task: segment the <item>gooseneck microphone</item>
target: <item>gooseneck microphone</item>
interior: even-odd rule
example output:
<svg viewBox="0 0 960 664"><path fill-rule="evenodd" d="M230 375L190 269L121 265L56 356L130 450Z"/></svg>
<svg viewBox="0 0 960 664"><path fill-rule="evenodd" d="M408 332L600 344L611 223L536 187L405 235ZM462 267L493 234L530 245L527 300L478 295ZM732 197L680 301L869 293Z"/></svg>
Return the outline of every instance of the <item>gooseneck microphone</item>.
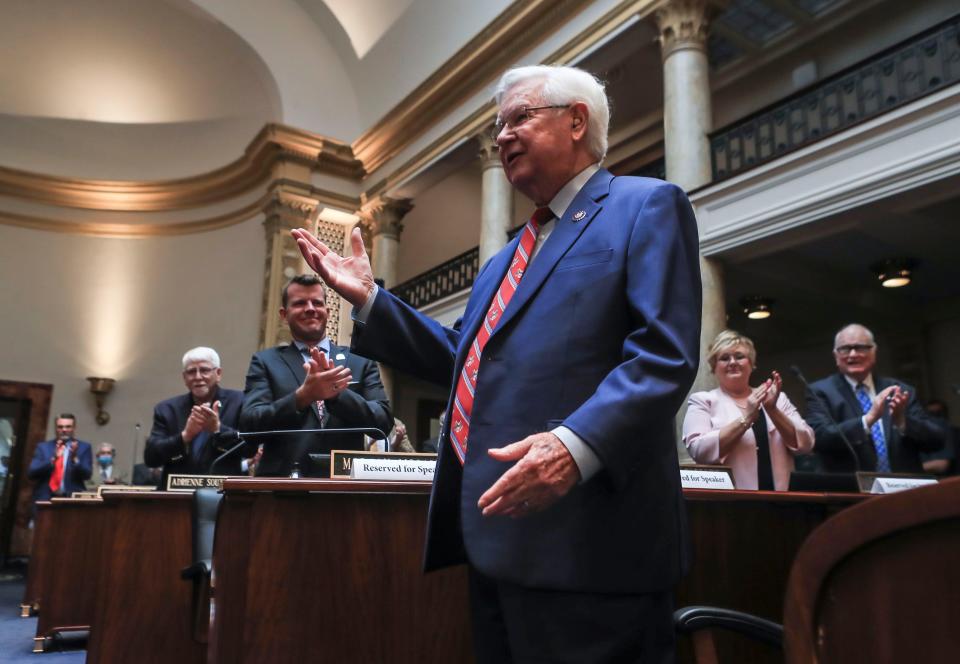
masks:
<svg viewBox="0 0 960 664"><path fill-rule="evenodd" d="M841 438L849 452L854 462L855 473L861 470L860 460L852 444L838 423L832 415L829 406L816 391L814 391L799 369L797 365L790 365L790 370L800 381L804 386L809 394L813 395L822 408L827 417L831 423L837 430Z"/></svg>
<svg viewBox="0 0 960 664"><path fill-rule="evenodd" d="M364 434L372 437L377 435L377 439L386 439L386 435L379 428L369 427L361 427L357 428L298 429L248 432L231 432L225 437L239 441L225 452L216 458L210 465L211 474L218 463L239 449L247 443L247 439L252 440L259 438L267 438L287 435L310 434L328 435L333 434Z"/></svg>

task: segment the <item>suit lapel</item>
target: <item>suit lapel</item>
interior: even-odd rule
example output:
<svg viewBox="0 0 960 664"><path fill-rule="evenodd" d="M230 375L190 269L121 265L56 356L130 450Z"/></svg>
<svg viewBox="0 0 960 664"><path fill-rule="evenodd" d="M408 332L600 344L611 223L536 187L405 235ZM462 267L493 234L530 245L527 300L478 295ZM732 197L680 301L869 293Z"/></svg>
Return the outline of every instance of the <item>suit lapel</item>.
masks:
<svg viewBox="0 0 960 664"><path fill-rule="evenodd" d="M839 374L835 374L834 381L838 391L852 409L855 414L863 415L862 407L854 391L847 382L843 375Z"/></svg>
<svg viewBox="0 0 960 664"><path fill-rule="evenodd" d="M286 365L289 367L298 386L303 383L306 376L303 366L304 361L299 351L295 345L292 343L280 350L280 355Z"/></svg>
<svg viewBox="0 0 960 664"><path fill-rule="evenodd" d="M604 168L594 174L573 200L562 217L556 221L556 225L549 237L523 276L517 290L508 305L500 321L494 330L493 335L504 329L540 288L558 262L591 223L602 207L601 200L607 196L613 176ZM573 221L574 215L578 215L581 219ZM501 273L501 281L506 268Z"/></svg>

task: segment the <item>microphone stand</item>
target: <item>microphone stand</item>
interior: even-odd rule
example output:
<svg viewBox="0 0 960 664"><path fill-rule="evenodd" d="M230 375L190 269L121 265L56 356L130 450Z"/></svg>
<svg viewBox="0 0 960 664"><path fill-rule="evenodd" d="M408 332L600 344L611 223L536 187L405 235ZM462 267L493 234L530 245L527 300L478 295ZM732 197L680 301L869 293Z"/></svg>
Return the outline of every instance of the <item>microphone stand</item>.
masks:
<svg viewBox="0 0 960 664"><path fill-rule="evenodd" d="M258 438L267 438L275 436L302 434L319 434L323 435L334 434L363 434L371 436L376 435L385 440L386 436L380 428L370 427L360 427L358 428L300 429L247 432L234 431L227 435L226 439L233 438L238 442L225 452L217 457L211 464L210 469L211 474L218 463L246 444L249 440L254 441ZM329 453L324 455L329 461Z"/></svg>
<svg viewBox="0 0 960 664"><path fill-rule="evenodd" d="M854 462L855 473L861 471L860 460L852 444L830 411L829 406L816 391L814 391L799 369L796 365L790 365L790 371L802 382L808 393L812 395L823 409L824 412L831 423L837 430L842 440L850 454Z"/></svg>

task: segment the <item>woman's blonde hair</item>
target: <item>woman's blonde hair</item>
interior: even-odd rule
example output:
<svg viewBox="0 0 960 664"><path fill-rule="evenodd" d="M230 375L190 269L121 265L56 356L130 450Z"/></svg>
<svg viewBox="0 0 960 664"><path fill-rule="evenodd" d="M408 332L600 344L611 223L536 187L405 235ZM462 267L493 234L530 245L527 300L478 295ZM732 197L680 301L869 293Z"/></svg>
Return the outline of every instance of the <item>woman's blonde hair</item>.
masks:
<svg viewBox="0 0 960 664"><path fill-rule="evenodd" d="M720 332L713 341L708 351L707 360L712 372L716 366L718 356L723 352L738 345L742 345L746 348L752 367L756 367L756 352L755 347L751 339L733 330L726 329Z"/></svg>

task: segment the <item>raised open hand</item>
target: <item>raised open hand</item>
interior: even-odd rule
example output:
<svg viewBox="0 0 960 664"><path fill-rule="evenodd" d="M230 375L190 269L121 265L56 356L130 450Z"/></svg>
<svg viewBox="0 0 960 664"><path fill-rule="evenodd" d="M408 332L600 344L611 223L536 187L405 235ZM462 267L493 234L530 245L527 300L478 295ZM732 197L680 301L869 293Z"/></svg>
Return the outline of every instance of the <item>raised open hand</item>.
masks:
<svg viewBox="0 0 960 664"><path fill-rule="evenodd" d="M307 264L316 271L324 282L354 306L359 307L363 305L375 288L371 265L363 244L359 226L351 234L352 257L343 257L338 255L308 231L304 229L295 229L291 232Z"/></svg>

